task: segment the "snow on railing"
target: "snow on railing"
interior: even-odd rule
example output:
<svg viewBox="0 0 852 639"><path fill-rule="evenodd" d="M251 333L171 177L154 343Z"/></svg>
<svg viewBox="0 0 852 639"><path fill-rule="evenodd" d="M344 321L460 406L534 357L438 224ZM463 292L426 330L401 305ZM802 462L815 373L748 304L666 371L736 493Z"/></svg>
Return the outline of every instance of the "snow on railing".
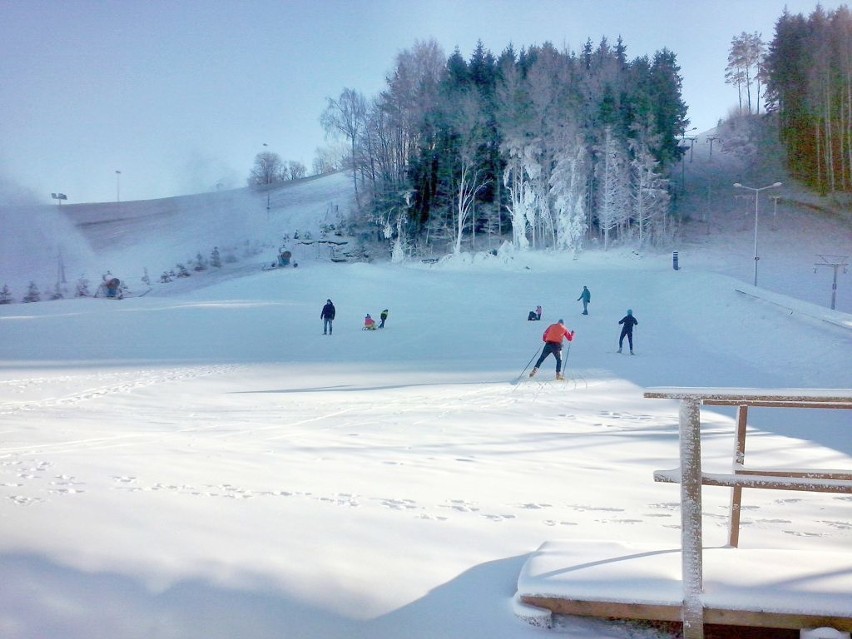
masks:
<svg viewBox="0 0 852 639"><path fill-rule="evenodd" d="M680 400L679 429L680 467L670 471L654 471L655 480L681 484L681 527L683 602L682 614L684 639L704 639L702 529L702 515L701 488L703 484L732 487L729 545L737 547L741 494L743 487L810 491L852 493L852 473L845 471L773 471L747 470L743 468L748 407L852 409L852 390L838 389L751 389L729 388L687 388L668 387L647 390L643 397ZM732 474L702 473L701 462L700 405L738 406L736 443Z"/></svg>

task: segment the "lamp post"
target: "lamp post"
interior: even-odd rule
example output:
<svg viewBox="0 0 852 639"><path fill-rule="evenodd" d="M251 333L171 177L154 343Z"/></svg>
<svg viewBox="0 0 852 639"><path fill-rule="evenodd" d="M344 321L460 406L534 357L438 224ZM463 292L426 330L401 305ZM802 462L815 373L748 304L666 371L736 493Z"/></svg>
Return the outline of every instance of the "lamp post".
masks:
<svg viewBox="0 0 852 639"><path fill-rule="evenodd" d="M267 199L266 207L267 215L267 220L269 219L270 209L270 190L271 177L269 165L267 157L266 177ZM268 149L267 143L263 143L263 148Z"/></svg>
<svg viewBox="0 0 852 639"><path fill-rule="evenodd" d="M121 173L120 169L115 171L116 177L116 199L117 203L120 203L120 177Z"/></svg>
<svg viewBox="0 0 852 639"><path fill-rule="evenodd" d="M749 190L754 192L755 202L754 244L754 286L757 287L758 265L759 258L758 255L758 214L759 193L764 190L771 188L779 187L783 184L780 182L775 182L773 184L758 188L746 186L736 182L733 187Z"/></svg>

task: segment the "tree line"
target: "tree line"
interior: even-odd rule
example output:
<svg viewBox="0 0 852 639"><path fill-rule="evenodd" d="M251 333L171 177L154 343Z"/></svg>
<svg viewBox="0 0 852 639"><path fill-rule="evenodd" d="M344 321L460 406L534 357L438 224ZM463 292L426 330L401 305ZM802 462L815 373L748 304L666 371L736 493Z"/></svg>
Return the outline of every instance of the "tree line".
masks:
<svg viewBox="0 0 852 639"><path fill-rule="evenodd" d="M785 11L776 23L776 30L764 62L765 69L767 110L777 115L780 138L786 149L788 166L793 175L823 194L852 191L852 14L844 4L836 10L827 12L819 5L807 19L801 14L793 15Z"/></svg>
<svg viewBox="0 0 852 639"><path fill-rule="evenodd" d="M614 242L659 243L672 235L668 173L684 152L679 142L687 123L676 56L666 49L630 60L620 37L613 47L605 38L596 47L588 40L580 52L558 50L549 43L515 51L511 44L497 57L479 43L468 60L456 49L448 57L434 40L420 42L398 54L381 93L369 99L350 87L329 102L320 119L326 131L346 140L357 202L393 246L394 256L448 249L453 251L490 249L495 239L510 235L514 248L577 250L589 237L600 241L605 248Z"/></svg>

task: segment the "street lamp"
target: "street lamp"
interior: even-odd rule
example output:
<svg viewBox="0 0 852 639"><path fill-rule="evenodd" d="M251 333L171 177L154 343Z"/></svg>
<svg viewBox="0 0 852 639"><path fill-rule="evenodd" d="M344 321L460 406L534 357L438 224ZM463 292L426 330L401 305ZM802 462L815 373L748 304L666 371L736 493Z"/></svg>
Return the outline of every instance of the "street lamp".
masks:
<svg viewBox="0 0 852 639"><path fill-rule="evenodd" d="M117 194L116 199L117 203L120 203L120 177L121 173L120 169L115 171L116 177L116 192Z"/></svg>
<svg viewBox="0 0 852 639"><path fill-rule="evenodd" d="M266 160L266 173L267 199L266 207L267 213L267 220L269 219L270 205L270 191L269 191L271 180L270 170L269 163L269 157ZM267 143L263 143L263 147L268 149Z"/></svg>
<svg viewBox="0 0 852 639"><path fill-rule="evenodd" d="M755 195L755 212L754 235L754 286L757 287L758 263L759 258L757 250L758 244L758 213L759 193L764 190L771 188L779 187L783 184L780 182L775 182L773 184L758 188L751 187L743 185L740 183L735 183L733 187L753 191Z"/></svg>

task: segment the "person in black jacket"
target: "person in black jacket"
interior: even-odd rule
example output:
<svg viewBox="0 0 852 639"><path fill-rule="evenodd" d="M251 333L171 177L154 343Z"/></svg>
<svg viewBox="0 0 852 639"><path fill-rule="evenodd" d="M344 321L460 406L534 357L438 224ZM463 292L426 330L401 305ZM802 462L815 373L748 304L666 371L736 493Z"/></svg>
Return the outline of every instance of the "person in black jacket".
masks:
<svg viewBox="0 0 852 639"><path fill-rule="evenodd" d="M323 321L323 334L332 335L332 323L335 317L336 310L330 298L328 299L322 310L320 316Z"/></svg>
<svg viewBox="0 0 852 639"><path fill-rule="evenodd" d="M633 327L638 324L638 320L636 320L631 309L628 309L626 314L619 322L623 327L620 335L618 353L622 353L622 346L625 336L627 337L631 355L633 355Z"/></svg>

